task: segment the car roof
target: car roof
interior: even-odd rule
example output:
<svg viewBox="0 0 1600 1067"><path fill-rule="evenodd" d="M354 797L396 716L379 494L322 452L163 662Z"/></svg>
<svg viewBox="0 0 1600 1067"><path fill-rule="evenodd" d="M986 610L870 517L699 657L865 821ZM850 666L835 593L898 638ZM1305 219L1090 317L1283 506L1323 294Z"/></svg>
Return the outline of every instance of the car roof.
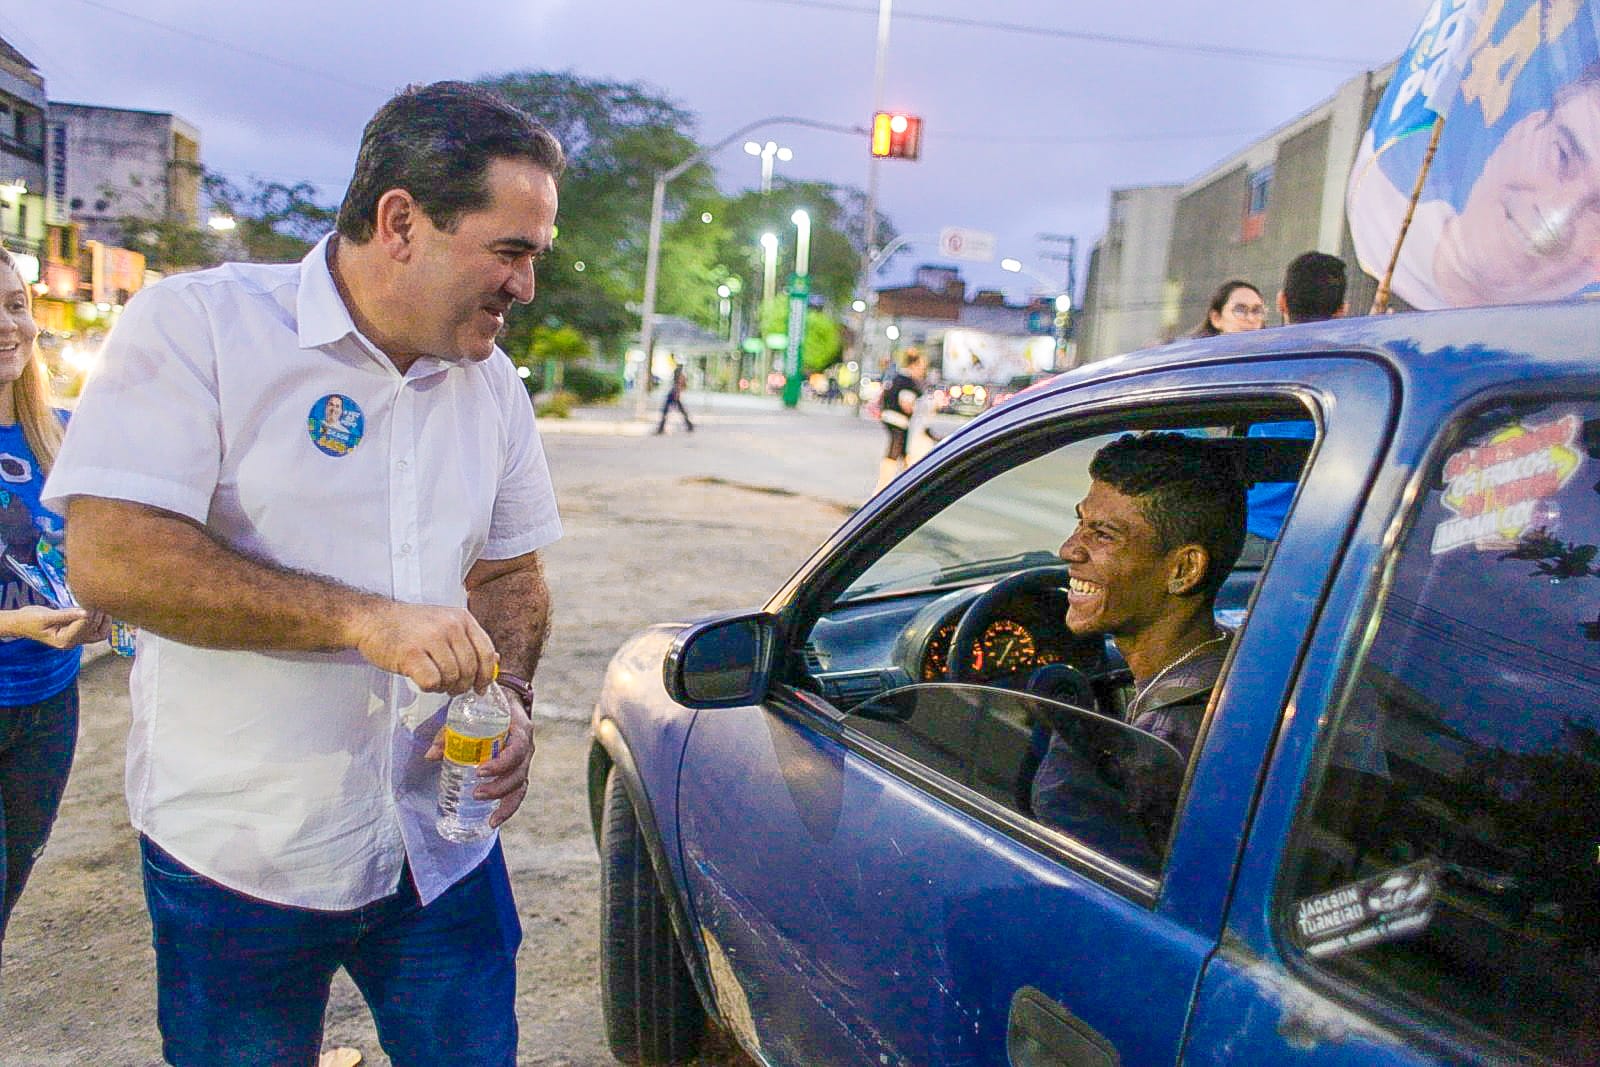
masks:
<svg viewBox="0 0 1600 1067"><path fill-rule="evenodd" d="M1600 298L1566 302L1356 317L1205 338L1189 339L1089 363L1035 386L1027 395L1037 397L1135 373L1222 362L1355 355L1374 359L1388 366L1402 382L1402 393L1420 390L1450 399L1468 396L1496 383L1561 377L1600 371Z"/></svg>

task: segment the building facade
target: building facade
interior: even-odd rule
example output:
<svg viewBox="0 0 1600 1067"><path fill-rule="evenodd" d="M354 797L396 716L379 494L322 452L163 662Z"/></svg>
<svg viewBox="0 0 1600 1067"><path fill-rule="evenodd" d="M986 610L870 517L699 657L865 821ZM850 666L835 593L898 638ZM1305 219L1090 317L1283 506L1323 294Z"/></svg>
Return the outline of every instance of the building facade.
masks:
<svg viewBox="0 0 1600 1067"><path fill-rule="evenodd" d="M29 283L38 281L46 224L45 118L47 103L44 77L24 55L0 38L0 239L22 264Z"/></svg>
<svg viewBox="0 0 1600 1067"><path fill-rule="evenodd" d="M884 374L894 353L907 348L921 348L941 381L1001 385L1015 377L1055 368L1054 303L1049 298L1037 298L1025 304L1010 304L998 290L979 290L968 300L965 283L956 267L925 264L916 270L912 284L877 289L873 320L867 340L865 373L870 377Z"/></svg>
<svg viewBox="0 0 1600 1067"><path fill-rule="evenodd" d="M1393 72L1393 64L1384 70L1364 73L1344 83L1329 99L1230 156L1183 186L1152 186L1113 192L1109 231L1095 250L1080 330L1080 359L1100 359L1188 334L1201 324L1212 292L1225 281L1238 278L1258 287L1271 308L1288 263L1302 252L1317 250L1341 257L1348 267L1348 304L1357 314L1370 306L1377 284L1357 263L1346 217L1345 192L1359 143ZM1171 211L1165 222L1165 253L1159 268L1153 250L1163 242L1163 202L1171 198Z"/></svg>
<svg viewBox="0 0 1600 1067"><path fill-rule="evenodd" d="M51 101L49 111L53 154L59 142L63 177L58 197L71 219L80 226L83 239L115 245L122 241L122 219L132 216L200 226L201 185L200 136L197 129L174 114Z"/></svg>
<svg viewBox="0 0 1600 1067"><path fill-rule="evenodd" d="M1175 211L1183 186L1165 185L1113 190L1107 232L1092 250L1084 308L1077 325L1078 358L1085 361L1156 344L1162 339L1167 258Z"/></svg>

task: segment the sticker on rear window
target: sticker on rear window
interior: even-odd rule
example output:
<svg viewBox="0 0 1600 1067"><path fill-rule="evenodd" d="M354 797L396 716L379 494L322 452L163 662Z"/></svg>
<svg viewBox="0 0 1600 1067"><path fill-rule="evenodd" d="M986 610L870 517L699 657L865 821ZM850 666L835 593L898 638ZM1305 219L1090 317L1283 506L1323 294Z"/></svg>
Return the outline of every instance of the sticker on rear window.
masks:
<svg viewBox="0 0 1600 1067"><path fill-rule="evenodd" d="M1556 513L1552 499L1584 464L1584 453L1576 444L1582 424L1578 416L1570 414L1548 423L1533 426L1519 421L1502 428L1482 444L1462 449L1449 456L1444 467L1445 491L1442 502L1454 515L1440 523L1434 532L1430 551L1437 555L1470 545L1479 550L1503 550L1515 546L1529 531L1548 527Z"/></svg>
<svg viewBox="0 0 1600 1067"><path fill-rule="evenodd" d="M1437 863L1427 859L1303 899L1295 905L1294 924L1299 944L1313 957L1331 956L1371 944L1407 937L1423 929L1431 921L1439 883Z"/></svg>

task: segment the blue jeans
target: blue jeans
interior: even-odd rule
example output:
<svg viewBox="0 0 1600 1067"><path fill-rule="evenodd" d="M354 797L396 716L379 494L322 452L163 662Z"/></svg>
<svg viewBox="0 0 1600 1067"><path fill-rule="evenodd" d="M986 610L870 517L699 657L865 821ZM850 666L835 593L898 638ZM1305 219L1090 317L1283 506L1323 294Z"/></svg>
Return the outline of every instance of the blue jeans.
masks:
<svg viewBox="0 0 1600 1067"><path fill-rule="evenodd" d="M499 843L484 862L427 907L421 906L407 868L396 893L352 911L320 911L267 903L226 888L190 870L142 836L143 875L157 958L158 1014L165 1058L173 1065L313 1065L317 1060L330 984L337 967L344 966L373 1012L380 1043L396 1067L445 1064L514 1067L516 1057L515 958L522 934Z"/></svg>
<svg viewBox="0 0 1600 1067"><path fill-rule="evenodd" d="M30 873L49 836L68 777L76 743L79 706L76 682L60 692L38 703L17 707L0 707L0 939Z"/></svg>

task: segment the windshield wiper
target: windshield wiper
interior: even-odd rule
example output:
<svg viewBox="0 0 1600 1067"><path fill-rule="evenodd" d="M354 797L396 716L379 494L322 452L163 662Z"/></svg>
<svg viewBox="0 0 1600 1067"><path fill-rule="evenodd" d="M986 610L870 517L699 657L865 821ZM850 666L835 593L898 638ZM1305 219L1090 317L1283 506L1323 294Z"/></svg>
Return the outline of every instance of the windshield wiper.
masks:
<svg viewBox="0 0 1600 1067"><path fill-rule="evenodd" d="M1042 550L1031 550L1011 556L952 565L925 577L919 576L912 580L901 577L852 589L840 602L855 600L887 589L898 591L929 588L958 583L1028 568L1062 564L1057 554Z"/></svg>
<svg viewBox="0 0 1600 1067"><path fill-rule="evenodd" d="M973 579L1035 567L1062 564L1059 556L1054 553L1042 550L1031 550L1011 556L956 565L942 569L931 579L930 584L937 585L953 584Z"/></svg>

